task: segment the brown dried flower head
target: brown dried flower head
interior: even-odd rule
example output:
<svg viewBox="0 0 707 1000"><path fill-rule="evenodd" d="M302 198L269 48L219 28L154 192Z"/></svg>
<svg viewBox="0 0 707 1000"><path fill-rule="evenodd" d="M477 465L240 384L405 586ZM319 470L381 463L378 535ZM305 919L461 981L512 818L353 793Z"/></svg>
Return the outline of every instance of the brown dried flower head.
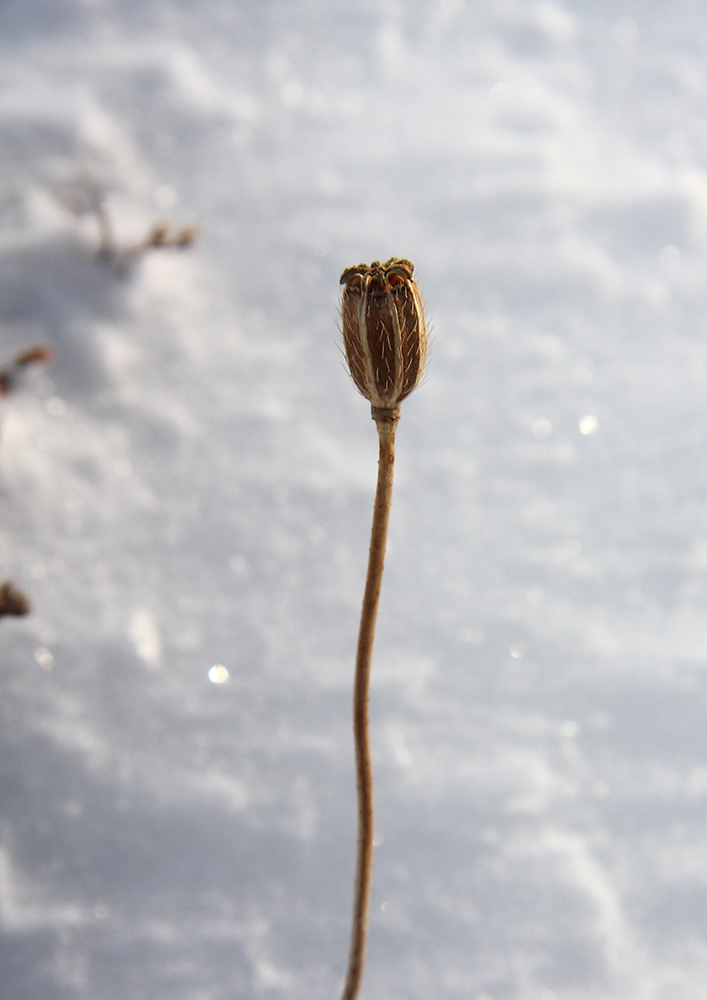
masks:
<svg viewBox="0 0 707 1000"><path fill-rule="evenodd" d="M344 286L341 303L342 323L345 352L351 376L357 388L377 409L392 410L416 387L424 370L427 342L425 317L420 293L413 276L414 265L406 259L391 258L382 264L375 260L371 265L362 264L346 269L339 282Z"/></svg>

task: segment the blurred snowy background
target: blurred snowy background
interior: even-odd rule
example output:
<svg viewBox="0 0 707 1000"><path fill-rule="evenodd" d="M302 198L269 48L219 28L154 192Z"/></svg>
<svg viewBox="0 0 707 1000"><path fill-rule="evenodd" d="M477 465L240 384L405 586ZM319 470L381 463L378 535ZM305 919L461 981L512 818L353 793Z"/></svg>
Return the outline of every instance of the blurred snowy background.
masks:
<svg viewBox="0 0 707 1000"><path fill-rule="evenodd" d="M21 387L0 401L0 572L29 594L33 615L0 621L0 997L4 1000L331 1000L339 994L348 948L356 827L350 712L353 660L375 478L376 430L342 367L337 328L338 277L345 266L397 254L413 259L435 331L427 381L403 406L391 535L375 656L372 707L378 834L370 948L362 1000L696 1000L707 978L707 329L707 30L704 4L593 0L248 0L3 0L0 8L0 366L34 343L51 345L54 363L29 369ZM157 219L202 229L194 248L155 250L129 262L97 262L98 227L87 207L102 192L121 248L139 242Z"/></svg>

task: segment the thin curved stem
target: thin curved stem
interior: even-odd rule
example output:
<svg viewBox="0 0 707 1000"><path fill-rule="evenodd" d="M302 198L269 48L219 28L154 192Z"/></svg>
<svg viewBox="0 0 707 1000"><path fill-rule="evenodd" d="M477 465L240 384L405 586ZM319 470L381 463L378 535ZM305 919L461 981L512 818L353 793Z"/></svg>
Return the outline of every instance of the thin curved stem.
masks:
<svg viewBox="0 0 707 1000"><path fill-rule="evenodd" d="M354 735L358 796L359 826L352 931L348 969L342 1000L356 1000L364 971L367 943L373 859L374 817L374 796L369 734L369 688L372 650L384 564L389 519L392 497L395 436L400 409L382 410L373 409L379 436L379 458L368 565L358 640L354 689Z"/></svg>

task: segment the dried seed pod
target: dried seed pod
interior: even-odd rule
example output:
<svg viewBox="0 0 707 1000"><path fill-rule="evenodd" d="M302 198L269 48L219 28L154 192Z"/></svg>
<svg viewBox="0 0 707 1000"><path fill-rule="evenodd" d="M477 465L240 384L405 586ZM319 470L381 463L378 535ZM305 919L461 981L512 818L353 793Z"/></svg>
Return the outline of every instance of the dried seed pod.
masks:
<svg viewBox="0 0 707 1000"><path fill-rule="evenodd" d="M376 410L393 410L418 384L424 368L427 343L425 316L420 293L413 276L414 265L406 259L391 258L381 265L377 260L370 265L362 264L346 269L339 282L344 286L341 304L343 337L348 366L355 385Z"/></svg>

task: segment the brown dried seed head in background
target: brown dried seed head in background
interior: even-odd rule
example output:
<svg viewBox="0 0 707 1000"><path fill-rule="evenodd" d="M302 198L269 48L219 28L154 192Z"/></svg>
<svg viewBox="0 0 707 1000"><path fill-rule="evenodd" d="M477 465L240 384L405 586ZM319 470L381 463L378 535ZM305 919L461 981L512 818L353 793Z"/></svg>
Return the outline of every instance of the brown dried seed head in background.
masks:
<svg viewBox="0 0 707 1000"><path fill-rule="evenodd" d="M24 367L30 364L40 362L47 362L51 361L53 354L51 348L45 345L38 345L22 352L14 359L14 366L18 368Z"/></svg>
<svg viewBox="0 0 707 1000"><path fill-rule="evenodd" d="M145 240L145 247L161 247L167 245L169 241L169 230L168 225L164 222L156 222L153 226Z"/></svg>
<svg viewBox="0 0 707 1000"><path fill-rule="evenodd" d="M418 384L424 368L427 344L425 316L419 289L413 277L413 264L405 259L391 258L383 264L375 261L370 265L361 264L344 270L340 280L343 288L341 305L344 346L350 373L356 386L376 409L394 409Z"/></svg>
<svg viewBox="0 0 707 1000"><path fill-rule="evenodd" d="M196 240L199 234L199 228L196 223L192 223L185 226L176 233L174 240L176 246L183 247L191 246Z"/></svg>
<svg viewBox="0 0 707 1000"><path fill-rule="evenodd" d="M30 606L29 601L25 594L17 588L8 580L3 583L0 587L0 616L20 616L27 615L30 611Z"/></svg>
<svg viewBox="0 0 707 1000"><path fill-rule="evenodd" d="M0 396L9 394L15 389L18 373L24 368L32 364L40 362L49 362L53 355L51 348L45 345L39 345L25 350L17 355L7 368L0 370Z"/></svg>
<svg viewBox="0 0 707 1000"><path fill-rule="evenodd" d="M195 241L198 235L198 226L194 223L188 224L178 230L173 230L166 222L156 222L138 249L159 248L185 248L191 246Z"/></svg>

